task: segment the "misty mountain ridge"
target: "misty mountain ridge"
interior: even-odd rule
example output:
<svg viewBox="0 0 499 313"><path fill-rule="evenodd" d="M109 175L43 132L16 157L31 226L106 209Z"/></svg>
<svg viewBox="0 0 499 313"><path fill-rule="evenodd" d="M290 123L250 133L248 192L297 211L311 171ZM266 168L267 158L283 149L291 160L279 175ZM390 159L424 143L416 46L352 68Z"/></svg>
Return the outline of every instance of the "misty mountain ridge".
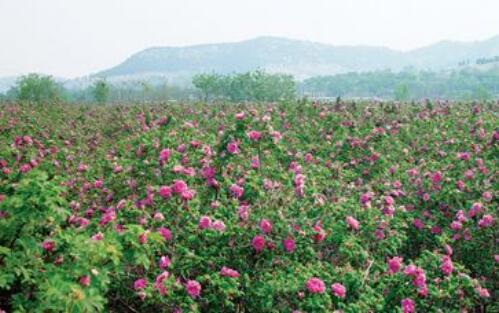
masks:
<svg viewBox="0 0 499 313"><path fill-rule="evenodd" d="M105 78L109 83L119 85L130 85L142 80L154 85L165 83L180 86L189 86L194 74L213 72L224 74L245 72L260 69L272 73L284 73L293 75L297 80L304 80L311 77L333 75L352 72L364 72L382 70L400 71L406 69L438 71L460 69L473 69L478 70L496 68L499 63L480 65L475 64L476 59L499 56L499 35L485 40L469 42L443 41L424 47L404 52L384 47L362 45L348 46L337 46L303 40L267 36L236 42L205 44L176 47L153 47L145 49L132 55L120 64L100 72L73 79L55 78L68 89L79 89L87 87L95 80ZM18 76L0 77L0 93L5 92L16 83Z"/></svg>
<svg viewBox="0 0 499 313"><path fill-rule="evenodd" d="M499 55L499 35L486 40L469 42L442 41L432 45L404 52L384 47L366 46L336 46L307 41L277 37L263 37L232 43L206 44L181 47L152 47L134 54L119 65L95 74L94 76L117 80L159 76L172 81L178 80L187 81L195 74L205 72L229 73L250 71L260 69L273 73L277 72L290 74L299 80L315 76L354 72L361 72L390 69L396 72L408 67L418 70L429 70L436 71L454 68L461 62L466 60L473 62L479 58L493 57Z"/></svg>

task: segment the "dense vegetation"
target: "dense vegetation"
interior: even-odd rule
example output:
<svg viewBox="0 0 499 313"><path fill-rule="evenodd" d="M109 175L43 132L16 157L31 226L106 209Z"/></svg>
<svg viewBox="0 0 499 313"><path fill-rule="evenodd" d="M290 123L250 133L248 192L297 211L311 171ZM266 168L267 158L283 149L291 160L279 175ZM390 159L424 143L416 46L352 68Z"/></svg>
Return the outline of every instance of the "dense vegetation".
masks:
<svg viewBox="0 0 499 313"><path fill-rule="evenodd" d="M414 71L409 70L400 72L382 71L359 73L350 73L331 76L315 77L304 81L300 87L302 92L313 95L335 97L339 96L345 98L360 97L403 100L431 98L430 99L478 100L482 101L499 98L499 67L486 70L475 70L467 69L444 72Z"/></svg>
<svg viewBox="0 0 499 313"><path fill-rule="evenodd" d="M426 99L447 99L465 101L485 101L499 99L499 67L493 66L488 69L464 69L442 72L406 70L401 72L381 71L358 73L349 73L332 76L324 76L314 77L297 83L291 75L273 74L262 71L228 74L207 73L194 76L190 86L179 87L164 80L141 81L109 82L104 79L98 79L84 88L64 88L51 77L33 74L20 78L16 86L0 97L0 101L13 100L23 101L28 100L37 102L42 101L62 99L68 102L79 103L123 103L175 101L200 99L206 102L281 101L304 97L315 98L372 98L404 101Z"/></svg>
<svg viewBox="0 0 499 313"><path fill-rule="evenodd" d="M295 82L292 76L280 74L269 74L262 71L257 71L240 74L225 75L215 74L203 74L194 76L192 85L201 90L205 101L212 99L224 100L228 100L232 102L251 101L267 101L290 100L295 98L296 89Z"/></svg>
<svg viewBox="0 0 499 313"><path fill-rule="evenodd" d="M498 312L497 187L498 123L494 104L442 104L340 103L214 104L103 106L15 103L0 108L0 308L12 312L317 312Z"/></svg>
<svg viewBox="0 0 499 313"><path fill-rule="evenodd" d="M260 71L256 71L239 74L223 75L213 73L196 75L192 80L193 87L181 88L162 82L150 83L143 81L133 81L117 84L110 84L104 79L95 80L91 85L83 89L70 90L65 89L50 76L31 74L20 78L15 86L8 91L5 100L31 101L36 102L57 100L62 99L73 102L104 103L122 103L143 102L147 101L154 102L164 101L170 99L190 99L201 98L205 101L228 101L232 102L249 101L267 101L290 100L294 99L296 95L296 85L292 76L280 74L271 74Z"/></svg>

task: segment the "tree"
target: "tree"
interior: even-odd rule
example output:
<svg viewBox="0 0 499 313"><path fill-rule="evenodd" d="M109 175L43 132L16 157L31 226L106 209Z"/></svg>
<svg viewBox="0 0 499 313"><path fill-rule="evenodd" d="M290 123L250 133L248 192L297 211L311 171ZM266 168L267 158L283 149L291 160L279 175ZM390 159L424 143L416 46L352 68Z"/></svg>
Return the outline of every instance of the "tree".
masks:
<svg viewBox="0 0 499 313"><path fill-rule="evenodd" d="M283 74L270 74L260 70L256 71L229 75L207 74L196 75L193 79L193 85L203 93L206 102L211 98L226 99L234 102L245 101L267 101L290 100L295 98L296 90L296 85L292 76Z"/></svg>
<svg viewBox="0 0 499 313"><path fill-rule="evenodd" d="M50 102L62 100L63 90L62 86L55 81L52 77L33 73L21 77L13 88L12 93L18 101L29 101L38 103L43 102Z"/></svg>
<svg viewBox="0 0 499 313"><path fill-rule="evenodd" d="M142 95L143 101L146 101L148 95L151 91L151 87L146 81L142 81L141 80L140 85L142 89Z"/></svg>
<svg viewBox="0 0 499 313"><path fill-rule="evenodd" d="M93 97L95 101L101 104L105 103L107 100L109 93L110 89L106 81L104 80L99 80L94 83L92 91Z"/></svg>
<svg viewBox="0 0 499 313"><path fill-rule="evenodd" d="M409 90L406 84L399 84L399 85L395 87L394 94L395 100L400 101L407 101L409 98Z"/></svg>
<svg viewBox="0 0 499 313"><path fill-rule="evenodd" d="M474 100L477 100L483 102L490 100L492 97L491 93L487 90L488 89L481 85L480 85L473 90L472 96Z"/></svg>
<svg viewBox="0 0 499 313"><path fill-rule="evenodd" d="M214 95L214 92L217 90L216 85L217 75L215 74L199 74L194 76L192 82L194 86L202 91L204 97L204 101L208 101L209 97Z"/></svg>

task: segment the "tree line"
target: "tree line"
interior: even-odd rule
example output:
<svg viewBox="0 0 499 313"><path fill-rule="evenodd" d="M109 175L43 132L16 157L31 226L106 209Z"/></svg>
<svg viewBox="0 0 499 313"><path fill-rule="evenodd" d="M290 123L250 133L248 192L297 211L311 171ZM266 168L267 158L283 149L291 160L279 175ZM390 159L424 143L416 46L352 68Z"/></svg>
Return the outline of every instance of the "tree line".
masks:
<svg viewBox="0 0 499 313"><path fill-rule="evenodd" d="M330 76L313 77L302 82L299 87L301 94L312 96L352 98L357 97L392 99L403 101L415 99L436 98L458 100L487 100L499 97L499 68L494 68L487 70L468 69L436 72L428 71L411 71L393 72L388 70L360 73L348 73Z"/></svg>
<svg viewBox="0 0 499 313"><path fill-rule="evenodd" d="M130 81L112 84L103 79L98 79L85 88L68 89L50 76L31 74L21 77L13 87L5 94L0 96L0 100L17 101L44 102L56 101L100 104L109 103L154 102L173 100L191 100L239 102L250 101L262 101L271 102L283 100L292 100L298 97L371 98L390 99L404 101L432 98L459 100L478 100L482 101L499 98L499 66L487 70L467 69L437 72L408 70L400 72L382 71L359 73L348 73L331 76L319 76L297 83L291 75L266 73L262 71L228 74L207 73L194 75L191 86L181 87L165 82L151 83L144 81Z"/></svg>
<svg viewBox="0 0 499 313"><path fill-rule="evenodd" d="M193 77L193 85L201 91L205 101L216 100L228 100L233 102L252 101L267 101L290 100L295 98L296 92L296 85L293 76L284 74L271 74L258 70L258 71L236 74L232 74L226 75L214 73L208 74L200 74Z"/></svg>
<svg viewBox="0 0 499 313"><path fill-rule="evenodd" d="M256 71L239 74L223 75L214 73L208 74L200 74L193 77L192 86L181 87L166 83L149 83L145 81L131 81L115 84L108 83L105 79L98 79L86 88L72 89L67 89L50 76L35 74L29 74L20 78L15 85L3 96L3 100L39 102L62 101L67 102L102 103L121 103L175 100L188 100L201 99L205 101L223 100L232 102L253 101L267 101L290 100L295 98L296 88L295 81L291 75L271 74L260 71Z"/></svg>

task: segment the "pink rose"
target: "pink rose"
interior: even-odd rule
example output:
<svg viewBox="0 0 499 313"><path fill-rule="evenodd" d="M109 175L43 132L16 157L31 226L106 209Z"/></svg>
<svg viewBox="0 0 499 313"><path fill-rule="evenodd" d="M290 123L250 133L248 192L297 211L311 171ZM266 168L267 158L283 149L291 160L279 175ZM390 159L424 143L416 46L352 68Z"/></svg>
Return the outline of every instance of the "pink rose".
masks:
<svg viewBox="0 0 499 313"><path fill-rule="evenodd" d="M263 233L267 234L271 232L272 228L272 224L269 220L265 219L261 219L263 220L260 220L259 227Z"/></svg>
<svg viewBox="0 0 499 313"><path fill-rule="evenodd" d="M331 289L334 295L340 298L345 298L346 294L346 289L342 284L338 283L335 283L331 285Z"/></svg>
<svg viewBox="0 0 499 313"><path fill-rule="evenodd" d="M407 298L406 298L401 301L401 306L403 313L414 313L415 311L415 304L414 300Z"/></svg>
<svg viewBox="0 0 499 313"><path fill-rule="evenodd" d="M227 144L227 151L231 154L238 154L240 152L239 148L238 143L233 141Z"/></svg>
<svg viewBox="0 0 499 313"><path fill-rule="evenodd" d="M227 277L236 278L240 276L240 275L237 271L227 267L223 266L221 270L220 271L220 275L223 276Z"/></svg>
<svg viewBox="0 0 499 313"><path fill-rule="evenodd" d="M315 277L313 277L306 282L306 287L309 292L314 293L324 293L325 291L325 286L324 282L320 279Z"/></svg>
<svg viewBox="0 0 499 313"><path fill-rule="evenodd" d="M193 298L195 298L199 296L201 291L201 287L200 283L194 280L188 280L185 286L187 293Z"/></svg>
<svg viewBox="0 0 499 313"><path fill-rule="evenodd" d="M295 251L296 245L294 239L288 238L283 240L283 246L285 250L289 253L291 253Z"/></svg>
<svg viewBox="0 0 499 313"><path fill-rule="evenodd" d="M211 225L211 218L207 216L202 216L199 221L198 223L198 227L201 229L206 229L210 227Z"/></svg>
<svg viewBox="0 0 499 313"><path fill-rule="evenodd" d="M347 216L346 219L346 221L350 227L354 230L358 230L360 228L360 224L359 223L355 218L351 216Z"/></svg>
<svg viewBox="0 0 499 313"><path fill-rule="evenodd" d="M394 274L392 273L396 273L400 271L402 262L403 262L403 258L399 257L396 256L388 260L389 273Z"/></svg>
<svg viewBox="0 0 499 313"><path fill-rule="evenodd" d="M251 243L254 249L258 252L259 252L264 249L265 244L265 240L263 236L259 235L258 235L253 238Z"/></svg>
<svg viewBox="0 0 499 313"><path fill-rule="evenodd" d="M172 235L170 230L167 228L163 227L159 227L157 230L160 235L167 241L171 240L172 239Z"/></svg>
<svg viewBox="0 0 499 313"><path fill-rule="evenodd" d="M161 186L158 192L161 197L165 199L167 199L171 197L172 195L172 189L168 186Z"/></svg>
<svg viewBox="0 0 499 313"><path fill-rule="evenodd" d="M91 281L90 276L86 275L82 276L81 276L79 280L80 285L85 286L83 287L87 287L89 286Z"/></svg>
<svg viewBox="0 0 499 313"><path fill-rule="evenodd" d="M262 135L261 134L259 131L256 131L252 130L253 131L249 131L247 134L250 139L251 140L256 141L260 140Z"/></svg>
<svg viewBox="0 0 499 313"><path fill-rule="evenodd" d="M143 278L139 279L138 279L134 282L134 286L133 284L135 290L141 290L145 288L147 284L147 280Z"/></svg>
<svg viewBox="0 0 499 313"><path fill-rule="evenodd" d="M161 256L159 262L159 268L164 269L170 266L171 262L170 258L167 256Z"/></svg>

